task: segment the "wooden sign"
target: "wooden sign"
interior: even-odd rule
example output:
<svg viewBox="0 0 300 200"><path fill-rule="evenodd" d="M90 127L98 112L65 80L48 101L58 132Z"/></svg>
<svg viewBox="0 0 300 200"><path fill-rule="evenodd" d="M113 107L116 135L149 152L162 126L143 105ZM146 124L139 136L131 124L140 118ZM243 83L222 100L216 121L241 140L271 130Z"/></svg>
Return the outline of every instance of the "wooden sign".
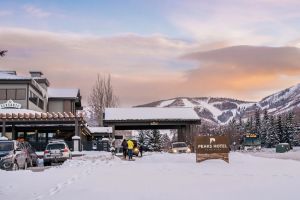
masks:
<svg viewBox="0 0 300 200"><path fill-rule="evenodd" d="M229 163L229 140L227 136L199 136L197 137L196 138L196 147L195 145L196 153L196 162L201 162L205 160L212 159L221 159Z"/></svg>

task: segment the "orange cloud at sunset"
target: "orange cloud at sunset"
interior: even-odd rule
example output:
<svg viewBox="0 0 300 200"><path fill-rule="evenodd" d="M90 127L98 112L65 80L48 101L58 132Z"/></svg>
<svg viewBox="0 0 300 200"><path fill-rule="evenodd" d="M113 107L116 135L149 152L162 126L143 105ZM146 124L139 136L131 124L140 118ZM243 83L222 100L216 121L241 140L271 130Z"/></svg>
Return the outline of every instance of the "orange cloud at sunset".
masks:
<svg viewBox="0 0 300 200"><path fill-rule="evenodd" d="M36 32L31 30L23 29L2 28L0 32L0 43L9 51L6 57L0 61L0 70L16 70L22 74L28 74L28 70L42 70L53 86L64 87L76 87L80 88L85 102L98 73L111 73L116 92L119 96L122 106L137 105L152 101L180 96L212 96L237 98L245 100L258 100L275 91L286 88L299 82L300 72L299 49L294 47L270 47L238 46L222 48L217 47L227 44L221 42L206 44L176 40L158 35L148 36L148 37L130 34L108 37L89 35L82 36L70 33L56 34L51 32L41 31ZM206 49L217 48L213 50Z"/></svg>

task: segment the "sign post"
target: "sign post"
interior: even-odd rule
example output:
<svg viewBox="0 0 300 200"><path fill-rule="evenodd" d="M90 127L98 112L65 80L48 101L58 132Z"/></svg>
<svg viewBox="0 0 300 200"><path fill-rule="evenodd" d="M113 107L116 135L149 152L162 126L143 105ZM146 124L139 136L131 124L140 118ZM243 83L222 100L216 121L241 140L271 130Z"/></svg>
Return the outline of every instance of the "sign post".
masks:
<svg viewBox="0 0 300 200"><path fill-rule="evenodd" d="M210 159L221 159L228 163L229 163L229 140L227 136L199 136L197 137L196 138L196 148L195 146L196 152L196 162L201 162Z"/></svg>

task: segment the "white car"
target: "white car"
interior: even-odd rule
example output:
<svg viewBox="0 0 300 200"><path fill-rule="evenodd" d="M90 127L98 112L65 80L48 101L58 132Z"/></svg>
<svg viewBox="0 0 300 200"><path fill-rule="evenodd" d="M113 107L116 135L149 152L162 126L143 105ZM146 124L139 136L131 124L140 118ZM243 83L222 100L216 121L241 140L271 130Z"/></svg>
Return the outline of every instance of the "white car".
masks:
<svg viewBox="0 0 300 200"><path fill-rule="evenodd" d="M68 159L71 159L72 157L71 151L70 150L67 144L62 140L57 140L55 141L50 141L50 142L47 146L44 152L44 166L52 165L50 164L52 163L63 162Z"/></svg>
<svg viewBox="0 0 300 200"><path fill-rule="evenodd" d="M170 151L170 153L191 153L191 150L185 142L174 142L176 143L172 143Z"/></svg>

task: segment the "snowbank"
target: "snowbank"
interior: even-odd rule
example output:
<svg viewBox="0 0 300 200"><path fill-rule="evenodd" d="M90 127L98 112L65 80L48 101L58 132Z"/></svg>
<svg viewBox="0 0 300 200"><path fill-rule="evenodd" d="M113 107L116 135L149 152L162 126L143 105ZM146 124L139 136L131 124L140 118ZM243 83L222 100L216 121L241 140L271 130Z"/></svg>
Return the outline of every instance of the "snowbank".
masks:
<svg viewBox="0 0 300 200"><path fill-rule="evenodd" d="M230 153L230 163L228 164L220 160L211 160L200 163L195 163L195 154L181 154L155 153L147 154L142 158L136 158L136 161L124 161L116 157L112 157L110 153L91 152L82 157L78 157L66 162L61 166L52 168L41 172L22 171L12 172L0 171L1 182L0 183L0 199L10 200L33 199L53 200L78 199L91 199L118 200L122 199L139 200L181 200L186 199L197 200L201 199L220 200L229 200L241 199L245 200L262 199L266 200L293 199L297 199L300 182L300 162L296 161L264 158L252 156L248 154L238 153Z"/></svg>

